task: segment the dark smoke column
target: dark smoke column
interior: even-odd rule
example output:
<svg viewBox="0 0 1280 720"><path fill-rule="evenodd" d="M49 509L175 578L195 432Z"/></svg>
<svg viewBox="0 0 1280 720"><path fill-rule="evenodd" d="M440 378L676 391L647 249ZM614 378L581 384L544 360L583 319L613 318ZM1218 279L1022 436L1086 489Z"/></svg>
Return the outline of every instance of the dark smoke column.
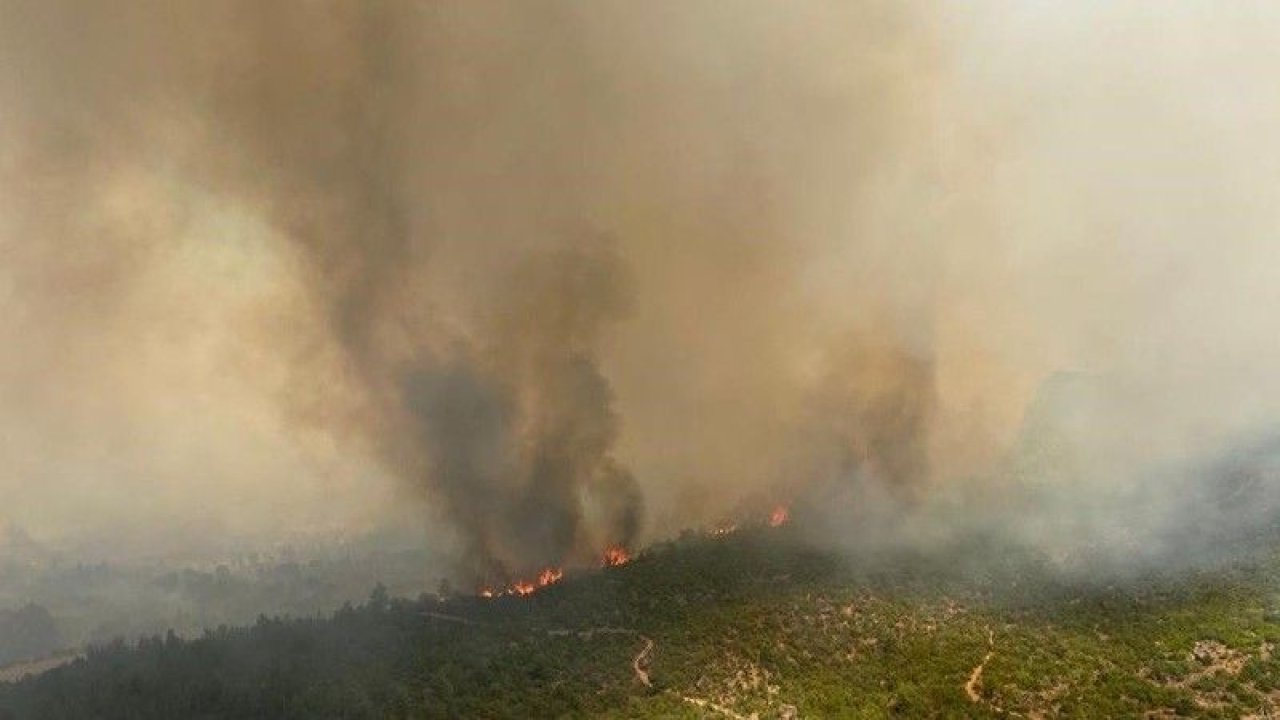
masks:
<svg viewBox="0 0 1280 720"><path fill-rule="evenodd" d="M467 537L469 570L487 583L527 575L544 567L593 561L607 544L631 545L640 526L641 496L633 476L612 455L619 428L611 386L598 367L597 349L604 331L626 311L628 281L620 260L607 245L592 242L535 252L516 268L475 339L454 345L441 365L414 368L405 376L405 418L429 455L426 475L428 489Z"/></svg>
<svg viewBox="0 0 1280 720"><path fill-rule="evenodd" d="M423 8L395 2L279 10L246 4L234 24L241 50L222 62L237 62L239 72L215 72L206 115L232 160L220 160L221 190L259 207L284 240L298 271L316 332L299 339L272 337L273 342L297 341L300 359L287 401L346 444L363 442L388 471L422 494L428 504L458 530L465 548L464 573L494 585L569 562L594 562L607 543L631 543L639 527L641 499L635 479L611 454L619 432L611 385L598 366L604 333L625 314L631 293L630 276L610 240L549 231L530 208L542 206L534 189L560 153L559 129L532 130L516 122L497 133L513 147L555 147L530 165L532 176L513 171L469 184L477 154L491 147L473 140L474 127L514 116L458 99L472 83L468 61L478 49L452 33L450 22ZM464 209L450 225L433 212L432 200L446 197ZM441 278L475 277L476 281L441 289ZM501 74L487 92L506 99ZM518 44L537 32L504 38Z"/></svg>

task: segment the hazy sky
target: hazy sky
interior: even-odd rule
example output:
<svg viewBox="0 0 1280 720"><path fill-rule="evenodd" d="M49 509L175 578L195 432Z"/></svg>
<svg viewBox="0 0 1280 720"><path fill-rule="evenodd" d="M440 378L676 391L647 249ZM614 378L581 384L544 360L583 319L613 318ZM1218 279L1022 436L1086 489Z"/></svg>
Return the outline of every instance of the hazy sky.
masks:
<svg viewBox="0 0 1280 720"><path fill-rule="evenodd" d="M366 529L391 519L455 531L465 552L509 568L579 555L628 534L631 521L649 538L848 473L911 496L991 482L1042 382L1058 370L1101 376L1124 397L1081 443L1129 439L1100 477L1078 479L1082 490L1272 427L1280 404L1280 242L1280 140L1280 10L1265 2L693 3L130 3L0 1L0 513L47 540L89 534L133 538Z"/></svg>

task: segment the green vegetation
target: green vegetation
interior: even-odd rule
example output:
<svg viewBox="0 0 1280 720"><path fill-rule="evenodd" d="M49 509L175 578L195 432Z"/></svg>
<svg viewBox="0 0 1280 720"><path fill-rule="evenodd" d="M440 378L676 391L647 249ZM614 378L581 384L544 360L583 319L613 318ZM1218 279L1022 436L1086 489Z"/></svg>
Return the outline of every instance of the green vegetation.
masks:
<svg viewBox="0 0 1280 720"><path fill-rule="evenodd" d="M367 602L324 619L261 619L250 628L212 630L191 641L171 635L97 647L84 659L0 691L0 716L20 718L281 718L782 717L1110 717L1267 717L1280 703L1280 562L1266 558L1211 572L1127 579L1118 585L1060 583L1037 558L1006 551L1000 561L975 565L900 554L855 562L814 551L783 530L756 529L718 540L691 535L651 550L627 566L576 576L526 599L422 596L416 600L390 599L380 587ZM980 542L955 549L956 558L993 550Z"/></svg>

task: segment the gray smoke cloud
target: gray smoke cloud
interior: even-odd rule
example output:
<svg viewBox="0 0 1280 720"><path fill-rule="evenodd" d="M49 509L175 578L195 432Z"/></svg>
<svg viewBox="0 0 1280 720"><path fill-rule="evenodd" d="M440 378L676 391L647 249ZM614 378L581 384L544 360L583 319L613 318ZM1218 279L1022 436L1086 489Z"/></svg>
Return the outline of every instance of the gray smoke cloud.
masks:
<svg viewBox="0 0 1280 720"><path fill-rule="evenodd" d="M605 546L664 536L763 499L812 507L814 535L852 544L943 542L950 527L982 522L1052 554L1079 554L1078 535L1104 539L1117 561L1179 549L1169 538L1211 502L1223 457L1255 457L1280 408L1276 345L1273 175L1280 149L1264 132L1280 111L1272 82L1277 13L1247 2L1149 9L1102 3L1004 8L985 3L679 3L137 2L121 8L83 1L0 2L0 336L1 476L14 518L39 536L194 523L208 534L372 525L394 516L449 527L468 579L494 583L551 565L594 563ZM1270 493L1268 461L1233 474ZM985 503L992 496L1029 498L1013 509ZM1148 521L1125 525L1138 504Z"/></svg>
<svg viewBox="0 0 1280 720"><path fill-rule="evenodd" d="M594 562L605 547L633 545L638 535L642 502L635 478L612 454L619 430L612 389L598 366L599 335L625 307L625 282L619 260L607 247L568 248L534 257L509 277L507 295L474 347L457 348L447 357L414 363L391 402L402 401L412 445L425 451L428 464L421 474L468 539L469 564L491 582L508 580L511 572L537 570L539 566Z"/></svg>

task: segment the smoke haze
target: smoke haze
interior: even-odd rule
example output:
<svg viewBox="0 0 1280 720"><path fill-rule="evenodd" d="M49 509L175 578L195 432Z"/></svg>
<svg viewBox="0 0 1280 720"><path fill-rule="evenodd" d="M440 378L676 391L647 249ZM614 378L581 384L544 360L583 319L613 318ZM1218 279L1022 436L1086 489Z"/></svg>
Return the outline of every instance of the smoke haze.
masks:
<svg viewBox="0 0 1280 720"><path fill-rule="evenodd" d="M39 537L155 537L365 528L392 521L423 525L448 540L468 579L500 580L551 564L592 564L606 545L642 543L762 502L793 501L823 508L812 532L852 543L933 523L942 505L1038 546L1068 553L1082 533L1114 550L1118 563L1138 552L1158 557L1190 519L1216 528L1244 510L1211 513L1223 458L1251 457L1246 474L1270 503L1279 386L1280 248L1275 237L1280 147L1268 131L1280 121L1280 12L1260 3L924 3L513 3L137 2L122 8L87 2L0 0L0 484L8 517ZM985 500L1027 492L1038 498L1035 512Z"/></svg>

